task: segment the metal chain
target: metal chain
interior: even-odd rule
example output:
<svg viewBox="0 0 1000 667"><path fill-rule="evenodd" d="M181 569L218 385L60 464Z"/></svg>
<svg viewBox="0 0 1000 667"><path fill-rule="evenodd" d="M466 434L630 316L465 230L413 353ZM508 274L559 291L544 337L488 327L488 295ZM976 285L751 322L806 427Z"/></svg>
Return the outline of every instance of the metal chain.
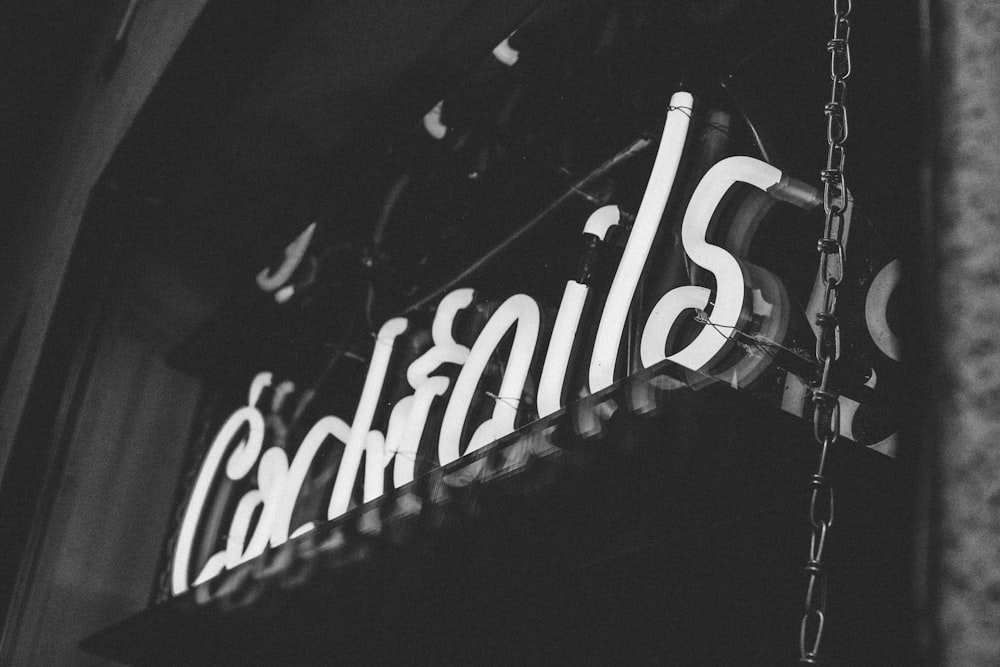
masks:
<svg viewBox="0 0 1000 667"><path fill-rule="evenodd" d="M827 587L824 556L829 532L834 520L834 492L825 472L831 448L839 437L840 416L839 395L830 386L831 367L841 357L842 341L836 310L837 293L844 276L845 253L843 244L844 220L848 205L848 195L844 177L845 153L844 145L848 137L847 108L845 104L846 82L851 72L850 27L851 0L832 0L834 15L833 37L827 43L830 59L831 95L824 109L827 120L827 166L821 173L824 189L825 224L823 237L818 241L819 270L824 286L822 309L814 316L818 331L815 354L817 362L818 385L812 389L814 436L820 447L819 463L810 481L812 489L808 515L812 528L808 561L805 569L808 579L803 616L800 623L799 664L820 665L822 641L825 627Z"/></svg>

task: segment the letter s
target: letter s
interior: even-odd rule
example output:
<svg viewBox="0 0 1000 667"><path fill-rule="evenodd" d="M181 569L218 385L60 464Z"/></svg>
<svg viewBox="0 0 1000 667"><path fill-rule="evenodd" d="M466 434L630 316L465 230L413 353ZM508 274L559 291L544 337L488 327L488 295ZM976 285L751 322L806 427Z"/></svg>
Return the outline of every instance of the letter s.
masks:
<svg viewBox="0 0 1000 667"><path fill-rule="evenodd" d="M694 263L712 273L716 283L715 296L710 315L711 324L705 326L692 342L679 351L667 357L665 347L670 330L685 309L707 309L711 300L711 290L700 286L681 286L666 293L653 308L642 334L640 354L643 365L648 367L666 359L694 370L702 370L725 351L731 340L730 333L746 326L753 314L753 303L747 273L739 260L723 248L708 243L706 236L713 216L729 189L738 182L747 183L765 191L773 197L807 208L817 205L815 190L809 186L783 175L781 171L769 164L747 156L725 158L709 169L694 191L684 216L681 235L685 251Z"/></svg>

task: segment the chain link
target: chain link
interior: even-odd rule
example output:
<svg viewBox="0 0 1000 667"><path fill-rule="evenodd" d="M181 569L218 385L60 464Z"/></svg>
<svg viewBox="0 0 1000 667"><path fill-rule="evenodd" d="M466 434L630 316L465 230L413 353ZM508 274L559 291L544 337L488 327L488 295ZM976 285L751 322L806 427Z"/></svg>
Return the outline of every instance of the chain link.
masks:
<svg viewBox="0 0 1000 667"><path fill-rule="evenodd" d="M820 447L819 462L811 480L809 519L812 528L808 561L805 568L808 578L803 615L800 623L799 664L818 665L821 661L821 649L826 619L827 583L824 558L829 531L834 521L834 492L825 472L832 447L840 437L840 414L839 395L830 388L831 368L840 359L842 347L840 327L836 314L838 290L844 278L845 254L843 239L845 214L848 208L848 194L844 173L846 157L845 145L849 134L847 107L845 103L847 78L851 75L850 34L851 0L832 0L834 15L833 37L829 41L831 90L830 100L824 107L827 123L826 133L828 145L826 167L821 172L825 218L823 237L818 241L819 271L824 287L822 309L814 316L818 331L816 343L817 382L812 391L814 436Z"/></svg>

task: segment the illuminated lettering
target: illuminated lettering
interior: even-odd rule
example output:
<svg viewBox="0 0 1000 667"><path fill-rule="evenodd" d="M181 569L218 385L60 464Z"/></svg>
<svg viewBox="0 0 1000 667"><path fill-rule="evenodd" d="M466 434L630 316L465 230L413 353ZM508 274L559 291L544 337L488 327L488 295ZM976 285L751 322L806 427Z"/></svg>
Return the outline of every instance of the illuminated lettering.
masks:
<svg viewBox="0 0 1000 667"><path fill-rule="evenodd" d="M267 546L271 536L270 528L281 501L283 488L288 474L288 461L285 452L279 448L269 448L261 457L257 467L257 478L258 490L249 491L240 500L229 530L226 546L226 568L231 569L262 554ZM246 541L253 516L260 506L260 514L256 527L248 545Z"/></svg>
<svg viewBox="0 0 1000 667"><path fill-rule="evenodd" d="M373 448L378 445L371 442L370 431L373 418L381 395L391 356L396 338L406 330L409 322L403 318L393 318L383 325L377 335L371 361L342 458L340 463L326 517L332 519L342 514L348 510L355 481L360 464L362 455L371 443Z"/></svg>
<svg viewBox="0 0 1000 667"><path fill-rule="evenodd" d="M276 509L271 528L270 543L272 547L278 546L289 538L303 534L313 528L313 524L309 522L292 531L290 525L295 505L306 477L320 446L331 436L342 443L346 443L350 439L351 427L338 417L325 416L314 425L303 439L289 469L287 479L283 487L280 501Z"/></svg>
<svg viewBox="0 0 1000 667"><path fill-rule="evenodd" d="M513 431L514 425L537 339L540 323L540 313L536 301L522 294L510 297L496 311L477 338L457 380L443 418L439 443L439 461L443 465L457 459L460 454L460 442L469 409L481 377L491 356L510 328L515 326L515 334L502 382L495 400L492 416L478 427L471 438L467 450L471 452Z"/></svg>
<svg viewBox="0 0 1000 667"><path fill-rule="evenodd" d="M693 108L693 97L687 92L678 92L672 96L656 158L631 232L609 292L597 331L589 374L590 392L596 392L612 385L624 327L643 269L646 264L663 213L672 190L687 135Z"/></svg>
<svg viewBox="0 0 1000 667"><path fill-rule="evenodd" d="M683 349L669 356L665 354L666 341L672 326L686 309L704 310L709 307L711 294L706 287L682 286L668 292L655 305L644 328L640 348L641 359L646 368L665 359L694 370L704 369L731 345L731 333L743 328L752 316L754 303L748 288L751 282L742 262L725 249L709 243L706 238L709 225L722 199L735 183L747 183L773 195L788 189L785 198L807 206L812 204L811 189L786 177L777 168L751 157L739 156L724 159L709 169L697 186L686 209L682 224L682 242L686 253L694 263L714 274L716 286L709 316L711 324L704 327L694 340ZM804 196L795 196L800 191Z"/></svg>
<svg viewBox="0 0 1000 667"><path fill-rule="evenodd" d="M546 353L543 369L540 377L537 401L539 417L549 415L561 408L563 387L570 358L590 286L571 279L566 284ZM620 222L620 212L617 206L604 206L593 213L588 219L583 232L604 240L609 229Z"/></svg>
<svg viewBox="0 0 1000 667"><path fill-rule="evenodd" d="M438 465L447 464L514 431L537 348L541 324L540 304L525 294L512 295L499 306L470 345L456 341L454 327L459 314L474 303L474 290L462 287L449 293L439 302L431 327L431 346L405 368L411 392L387 406L383 396L396 342L409 328L408 319L391 318L379 330L352 422L328 414L307 430L290 463L283 442L286 427L280 420L268 422L282 444L263 451L266 423L256 405L262 391L274 381L268 372L254 377L246 402L224 422L206 454L184 515L173 557L171 588L176 596L189 588L192 552L209 496L222 475L245 486L256 469L256 486L234 502L224 548L208 556L193 584L201 583L293 538L309 534L317 520L291 523L304 483L324 444L343 448L325 514L328 521L350 510L362 460L365 466L362 497L364 503L383 495L390 464L395 488L414 480L419 446L436 435ZM759 336L783 330L787 315L783 287L775 277L741 259L765 207L780 199L805 207L816 205L815 190L790 179L773 166L750 157L729 157L712 166L697 185L681 219L681 244L690 261L714 275L714 286L682 285L660 296L643 326L639 354L645 367L667 359L691 369L710 370L715 361L729 356L731 333L748 330ZM678 92L672 98L654 163L634 224L599 317L588 373L589 389L593 394L613 384L625 324L674 185L688 133L694 100L688 92ZM583 277L566 282L538 379L537 408L540 418L560 410L574 348L578 346L590 287ZM604 397L589 397L570 410L573 427L581 437L600 437L603 423L617 410L652 410L646 385L621 405ZM266 269L256 277L261 288L272 293L284 289L303 259L316 229L313 223L286 248L284 261L273 273ZM709 238L709 229L728 191L741 182L767 192L723 220L731 231L724 246ZM671 331L690 310L707 311L709 322L682 350L666 350ZM590 215L582 232L603 240L622 215L616 206L604 206ZM509 348L495 394L483 387L488 367L509 340ZM433 136L443 135L439 104L424 121ZM427 433L428 421L437 403L444 404L439 433ZM890 275L883 290L872 297L881 311L893 284ZM273 389L276 406L294 389L287 382ZM739 360L735 364L769 364L771 360ZM458 368L454 384L442 367ZM484 422L470 425L476 414Z"/></svg>
<svg viewBox="0 0 1000 667"><path fill-rule="evenodd" d="M383 475L379 471L387 465L390 460L394 460L393 479L394 486L398 487L413 480L417 451L434 398L441 396L447 391L449 384L448 377L431 377L420 383L415 388L414 394L400 399L391 414L384 445L384 459L380 467L372 463L371 482L366 476L365 495L366 500L375 498L383 493ZM370 462L366 462L366 475L368 470Z"/></svg>
<svg viewBox="0 0 1000 667"><path fill-rule="evenodd" d="M233 568L262 554L269 543L272 522L280 507L289 467L286 452L280 447L271 447L261 455L257 465L257 489L249 490L239 501L227 533L225 568ZM227 476L235 482L247 477L257 455L240 457L235 451L230 457L227 467ZM294 383L286 381L281 383L273 390L272 411L276 415L281 411L284 401L294 390ZM285 428L279 416L268 421L273 428L281 429ZM258 518L253 533L250 530L255 514Z"/></svg>
<svg viewBox="0 0 1000 667"><path fill-rule="evenodd" d="M455 341L452 332L454 321L459 311L469 306L474 299L474 291L468 287L448 293L442 300L436 312L432 325L432 335L433 347L409 365L407 372L407 380L414 389L423 382L444 363L462 365L469 356L469 348Z"/></svg>
<svg viewBox="0 0 1000 667"><path fill-rule="evenodd" d="M263 445L265 430L263 416L254 406L264 388L272 383L271 373L260 373L254 378L249 391L247 406L240 408L229 417L220 429L208 451L200 469L182 521L172 561L171 588L175 595L182 593L188 588L191 551L205 503L223 457L234 439L243 428L248 428L248 435L238 443L227 465L227 473L230 477L245 475L256 460ZM221 571L225 556L224 552L213 557L212 567L204 570L216 570L208 578ZM203 574L199 579L207 578Z"/></svg>
<svg viewBox="0 0 1000 667"><path fill-rule="evenodd" d="M415 393L399 400L391 413L382 450L374 453L372 459L366 462L365 498L370 499L382 494L384 482L384 468L394 459L393 482L396 487L413 480L417 451L434 398L444 395L450 384L448 377L431 375L445 364L463 365L469 356L470 348L455 341L453 334L454 320L458 313L472 303L475 292L467 287L449 293L441 301L432 324L432 347L409 365L406 372L407 380Z"/></svg>

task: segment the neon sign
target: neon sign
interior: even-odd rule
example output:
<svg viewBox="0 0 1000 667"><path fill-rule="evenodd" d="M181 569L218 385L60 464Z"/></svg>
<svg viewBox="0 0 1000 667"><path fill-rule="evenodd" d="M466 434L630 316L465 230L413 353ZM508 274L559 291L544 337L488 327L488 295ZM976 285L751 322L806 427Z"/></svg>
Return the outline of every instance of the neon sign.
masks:
<svg viewBox="0 0 1000 667"><path fill-rule="evenodd" d="M396 317L381 325L351 423L335 415L322 416L308 431L290 459L282 446L265 447L265 417L257 406L263 392L271 387L277 404L295 388L288 382L276 385L271 373L260 373L252 380L245 404L230 415L216 434L202 463L181 522L171 567L171 591L175 596L316 527L314 522L292 523L304 483L324 446L342 449L324 519L333 520L350 510L363 459L362 502L382 496L390 465L392 484L397 487L414 480L416 455L422 439L436 437L436 463L443 466L516 430L522 420L554 414L563 407L572 350L580 346L585 307L592 294L586 279L568 280L551 330L546 327L544 310L533 297L518 293L501 302L471 341L456 334L458 318L475 307L476 295L471 288L456 289L441 299L431 324L430 345L404 368L409 392L387 406L386 385L400 346L415 324L408 318ZM779 340L788 328L788 300L780 279L741 256L768 206L780 200L808 210L819 203L815 190L756 158L735 155L715 162L699 180L683 213L680 240L687 259L712 279L672 288L659 296L640 330L639 358L646 369L666 360L694 371L731 374L743 381L752 380L773 363L769 357L748 354L734 342L735 335ZM678 92L672 97L653 166L634 223L599 316L589 363L589 392L597 393L623 377L619 356L630 311L646 267L654 262L654 242L671 196L688 137L694 100L688 92ZM212 491L222 481L249 482L255 470L256 487L245 492L230 510L223 546L196 565L193 557ZM288 248L281 266L274 272L262 271L256 281L279 302L292 296L286 283L302 261L315 229L312 224ZM709 231L722 214L727 195L736 184L755 191L751 215L730 215L727 244L712 243ZM593 212L581 231L601 243L622 218L617 206L604 206ZM543 347L534 412L523 405ZM681 345L674 341L673 332L700 322L700 330ZM384 431L376 427L376 415L387 410ZM441 370L458 368L457 377ZM502 356L499 371L492 362ZM490 375L490 390L482 389Z"/></svg>

